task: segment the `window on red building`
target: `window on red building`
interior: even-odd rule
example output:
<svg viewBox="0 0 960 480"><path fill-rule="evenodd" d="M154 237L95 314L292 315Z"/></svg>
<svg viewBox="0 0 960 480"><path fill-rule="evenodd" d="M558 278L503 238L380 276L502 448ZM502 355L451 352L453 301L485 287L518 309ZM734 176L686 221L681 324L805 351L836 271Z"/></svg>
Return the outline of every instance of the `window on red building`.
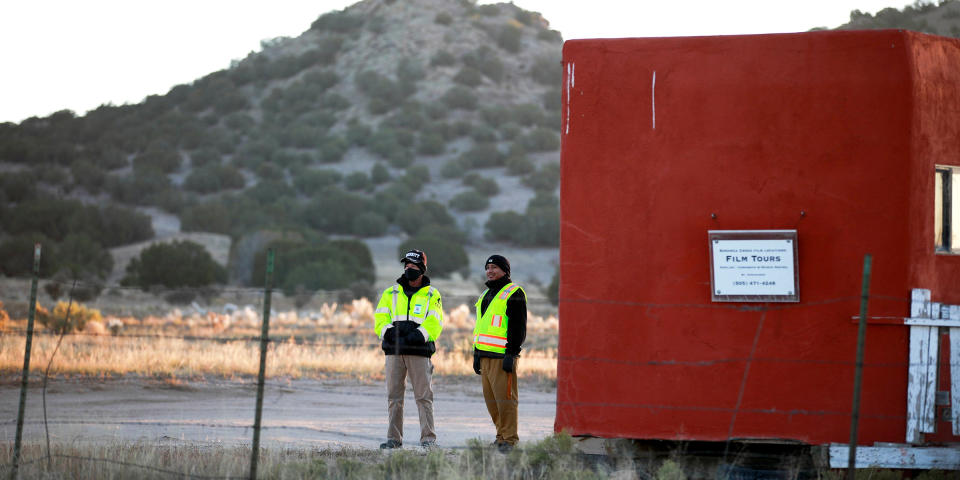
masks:
<svg viewBox="0 0 960 480"><path fill-rule="evenodd" d="M960 254L960 167L948 166L937 166L935 179L935 244L937 253L949 253Z"/></svg>

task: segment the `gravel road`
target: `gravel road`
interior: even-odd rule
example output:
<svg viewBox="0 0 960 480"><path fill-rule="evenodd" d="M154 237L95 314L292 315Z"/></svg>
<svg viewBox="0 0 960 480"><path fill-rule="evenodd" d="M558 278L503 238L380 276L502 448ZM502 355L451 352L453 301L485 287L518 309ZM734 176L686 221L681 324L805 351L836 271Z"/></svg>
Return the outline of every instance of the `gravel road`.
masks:
<svg viewBox="0 0 960 480"><path fill-rule="evenodd" d="M219 444L228 446L252 443L256 390L254 382L216 381L172 384L149 380L125 380L97 381L53 380L48 387L46 398L51 441L66 443L142 442L149 444ZM384 440L387 420L385 387L382 382L364 383L352 380L297 380L288 382L270 381L265 390L262 422L261 445L318 448L342 446L375 448ZM484 405L478 382L461 379L434 378L434 411L439 444L444 447L463 447L468 439L478 438L485 442L493 441L495 432ZM555 390L543 391L520 382L520 442L540 440L552 433L555 414ZM15 436L19 394L18 382L0 385L0 435L12 443ZM24 442L44 442L44 430L41 389L36 385L28 390ZM419 429L416 406L409 383L405 400L405 447L411 448L419 443Z"/></svg>

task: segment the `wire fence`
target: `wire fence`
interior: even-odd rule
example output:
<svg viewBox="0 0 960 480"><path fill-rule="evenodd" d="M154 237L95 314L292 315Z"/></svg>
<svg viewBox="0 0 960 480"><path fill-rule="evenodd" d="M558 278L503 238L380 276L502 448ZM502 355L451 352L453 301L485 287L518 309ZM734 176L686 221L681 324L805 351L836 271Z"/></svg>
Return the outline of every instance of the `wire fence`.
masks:
<svg viewBox="0 0 960 480"><path fill-rule="evenodd" d="M68 339L69 343L107 349L112 347L105 342L168 341L216 345L261 343L270 347L261 358L269 362L278 347L288 345L329 349L378 350L379 344L371 339L372 313L369 301L360 312L330 306L343 298L336 292L309 292L314 301L311 307L299 306L293 311L274 312L268 299L273 288L157 289L148 293L155 297L172 292L188 292L207 301L178 306L156 305L138 310L140 318L130 317L129 324L112 331L56 331L7 324L0 339L29 338L31 334L40 342ZM709 310L759 319L760 324L745 355L690 358L625 359L608 356L572 355L561 351L553 358L554 362L588 362L629 367L714 367L722 365L746 365L734 405L710 405L710 399L704 399L704 405L683 405L656 403L580 402L582 407L592 407L721 412L733 416L727 442L735 440L733 426L737 415L755 413L850 418L851 410L757 408L744 406L744 387L750 375L750 366L769 364L809 365L853 369L901 371L919 365L930 365L929 361L894 360L860 361L854 358L806 358L757 354L763 322L771 322L767 315L774 312L807 311L821 307L856 306L861 297L850 296L795 304L743 304L655 303L631 301L560 299L569 303L637 308L652 312L674 312L682 310ZM329 434L364 442L376 441L377 437L360 433L295 424L258 425L240 422L120 420L46 418L19 421L29 427L79 425L112 425L118 427L186 427L217 432L231 430L259 435L260 431L300 431ZM87 462L102 462L184 478L249 478L197 475L109 458L51 453L48 445L45 456L34 458L19 458L14 453L12 463L0 466L0 472L9 471L12 479L19 468L58 458ZM115 312L107 318L127 315L136 308L112 305L111 291L130 292L139 302L143 289L118 285L99 285L48 281L69 288L63 296L69 303L74 301L72 294L78 287L95 287L102 293L85 301L84 306ZM268 390L267 396L296 393L325 394L336 388L283 380L266 381L262 371L256 387ZM256 385L250 380L216 379L204 378L204 386L214 389ZM909 421L908 414L859 413L859 420ZM912 299L878 295L865 297L871 301L879 301L909 309ZM57 378L57 385L87 384L98 375L89 373L78 377ZM958 368L957 363L939 355L934 363L942 371ZM216 324L223 328L202 334L189 333L191 329L203 329ZM880 323L904 318L893 316L871 317ZM54 350L43 376L45 385L55 354ZM261 333L237 333L232 330L261 328ZM352 329L357 332L344 341L343 331ZM545 330L552 333L557 331L556 319ZM852 308L846 320L853 323L857 317ZM37 378L36 368L23 371L25 378L32 373ZM231 325L223 326L222 318L236 319ZM268 327L272 318L276 329L272 334ZM349 317L338 322L334 318L337 314ZM354 391L350 396L365 395ZM14 425L11 420L0 425ZM196 319L192 324L183 319ZM58 300L48 295L48 301ZM351 308L362 309L354 303Z"/></svg>

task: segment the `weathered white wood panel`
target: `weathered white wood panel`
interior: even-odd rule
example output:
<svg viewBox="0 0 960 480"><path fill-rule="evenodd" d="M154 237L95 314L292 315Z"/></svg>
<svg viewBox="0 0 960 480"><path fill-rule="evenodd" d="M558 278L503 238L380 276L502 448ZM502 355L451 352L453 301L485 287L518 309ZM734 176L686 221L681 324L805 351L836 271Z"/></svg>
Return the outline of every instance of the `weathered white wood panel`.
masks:
<svg viewBox="0 0 960 480"><path fill-rule="evenodd" d="M950 353L949 360L950 370L951 400L950 405L952 429L952 435L960 435L960 328L950 328ZM951 320L955 320L960 321L960 305L951 305L949 313Z"/></svg>
<svg viewBox="0 0 960 480"><path fill-rule="evenodd" d="M938 339L938 327L916 326L910 326L910 332L909 375L907 397L907 428L906 441L910 443L922 443L921 433L929 433L934 431L935 425L935 398L937 371Z"/></svg>
<svg viewBox="0 0 960 480"><path fill-rule="evenodd" d="M913 289L911 295L911 317L916 318L930 318L929 304L931 299L931 293L929 289Z"/></svg>
<svg viewBox="0 0 960 480"><path fill-rule="evenodd" d="M856 452L855 467L860 468L926 469L953 470L960 470L960 449L953 448L894 446L872 447L857 446ZM847 468L849 455L849 446L844 444L831 444L829 448L829 462L831 468Z"/></svg>

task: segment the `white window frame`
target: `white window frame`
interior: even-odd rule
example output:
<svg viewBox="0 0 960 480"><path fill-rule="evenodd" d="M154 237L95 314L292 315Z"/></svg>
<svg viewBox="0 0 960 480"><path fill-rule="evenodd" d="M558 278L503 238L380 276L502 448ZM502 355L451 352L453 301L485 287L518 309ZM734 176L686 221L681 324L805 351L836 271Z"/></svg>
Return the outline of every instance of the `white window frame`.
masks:
<svg viewBox="0 0 960 480"><path fill-rule="evenodd" d="M960 167L947 165L935 165L935 183L934 236L935 250L936 254L955 255L960 255Z"/></svg>

